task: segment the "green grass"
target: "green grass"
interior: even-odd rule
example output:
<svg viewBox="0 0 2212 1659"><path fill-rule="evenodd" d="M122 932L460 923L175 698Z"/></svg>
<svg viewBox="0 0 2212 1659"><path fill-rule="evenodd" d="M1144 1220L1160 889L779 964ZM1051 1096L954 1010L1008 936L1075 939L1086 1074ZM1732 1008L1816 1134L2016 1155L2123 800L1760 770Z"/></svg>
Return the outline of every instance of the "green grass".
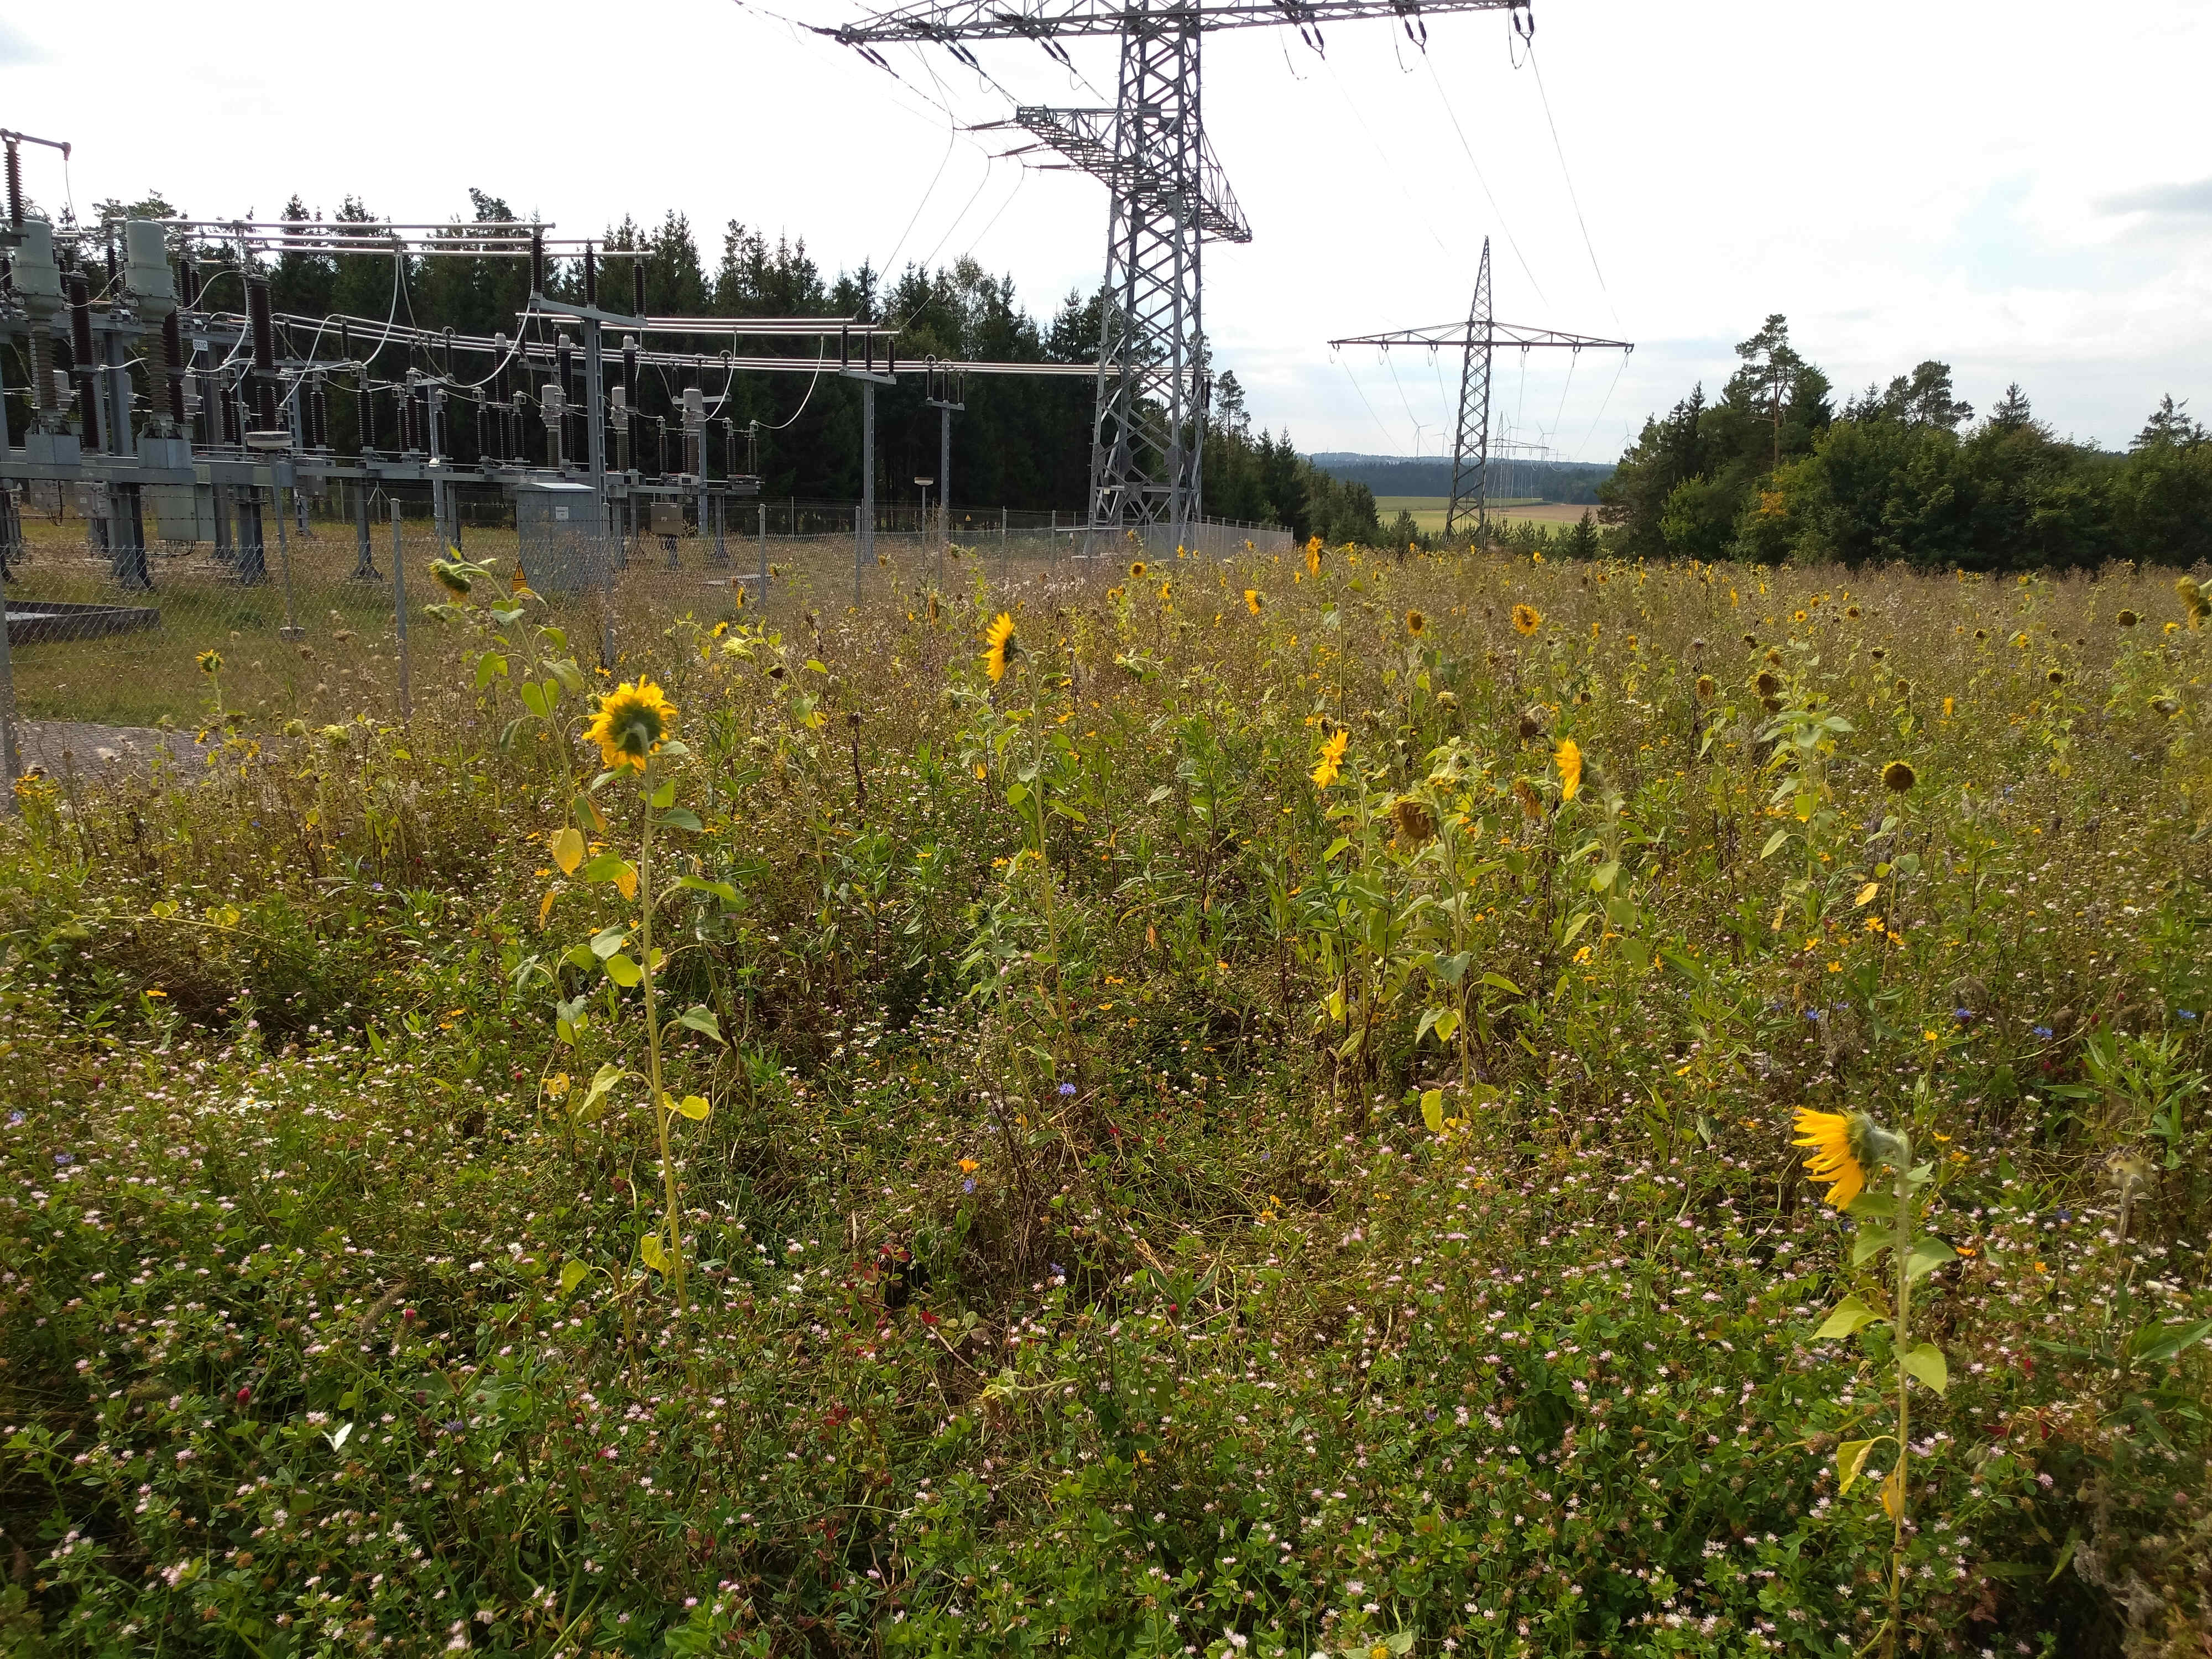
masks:
<svg viewBox="0 0 2212 1659"><path fill-rule="evenodd" d="M1539 525L1552 528L1575 524L1589 508L1530 499L1493 499L1487 504L1493 521L1512 526ZM1377 496L1377 514L1387 527L1401 510L1411 513L1419 529L1425 534L1441 534L1449 504L1449 496Z"/></svg>
<svg viewBox="0 0 2212 1659"><path fill-rule="evenodd" d="M9 1652L708 1654L1852 1655L1875 1638L1892 1534L1870 1480L1839 1493L1835 1448L1887 1424L1888 1337L1815 1338L1839 1297L1885 1295L1789 1145L1793 1108L1868 1109L1930 1153L1931 1228L1960 1252L1917 1285L1916 1328L1948 1355L1948 1393L1915 1395L1903 1642L1918 1654L2184 1652L2206 1638L2206 1217L2207 647L2161 576L2013 580L1368 556L1335 550L1312 578L1294 556L1020 604L1014 665L994 686L979 660L992 596L789 613L770 628L635 627L624 674L648 668L681 711L649 884L667 1045L665 1087L709 1106L671 1125L691 1308L653 1267L665 1174L645 1071L637 907L613 880L641 849L636 783L594 775L561 646L482 602L424 623L415 718L331 720L290 738L254 706L204 774L76 801L34 782L0 835L0 1561ZM563 877L547 837L580 818L587 860ZM1341 778L1311 781L1330 732L1346 735Z"/></svg>

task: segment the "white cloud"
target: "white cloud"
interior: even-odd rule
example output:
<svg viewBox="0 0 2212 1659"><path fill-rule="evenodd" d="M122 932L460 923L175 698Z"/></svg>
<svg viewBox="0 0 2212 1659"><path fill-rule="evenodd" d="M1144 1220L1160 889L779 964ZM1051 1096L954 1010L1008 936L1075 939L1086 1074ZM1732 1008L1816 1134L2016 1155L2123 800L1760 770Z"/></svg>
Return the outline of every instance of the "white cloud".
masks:
<svg viewBox="0 0 2212 1659"><path fill-rule="evenodd" d="M0 19L0 69L39 65L50 61L50 55L40 45L14 25Z"/></svg>
<svg viewBox="0 0 2212 1659"><path fill-rule="evenodd" d="M2195 154L2200 68L2212 58L2212 13L2191 0L2146 0L2095 16L2052 0L1856 12L1722 0L1690 10L1636 0L1538 0L1538 62L1599 268L1586 251L1534 72L1512 63L1498 13L1433 18L1426 61L1391 22L1332 27L1325 60L1276 28L1207 38L1206 119L1256 240L1207 249L1206 319L1218 358L1249 384L1255 417L1313 447L1409 451L1450 421L1456 366L1328 358L1328 337L1464 316L1482 236L1495 238L1498 310L1514 320L1638 340L1631 359L1500 361L1500 416L1581 459L1608 459L1644 415L1733 368L1732 345L1777 310L1844 392L1941 356L1978 406L2017 377L2060 430L2124 437L2163 391L2212 406L2212 215L2171 159ZM156 188L203 214L273 210L294 190L327 211L349 191L398 218L460 213L471 184L576 228L684 210L711 255L725 218L803 235L824 268L972 252L1041 313L1098 276L1106 229L1103 185L988 156L1027 142L1018 132L948 135L947 106L964 123L1003 118L1010 101L1110 102L1112 43L1077 43L1074 76L1026 42L980 49L988 82L940 51L891 52L896 81L817 35L724 0L661 0L618 15L568 3L503 8L386 0L372 31L350 14L258 0L118 1L41 14L43 64L27 65L19 34L0 34L0 94L15 125L74 140L77 202ZM27 150L36 198L62 199L58 161ZM820 23L858 15L859 0L786 0ZM94 128L79 89L96 73L103 90Z"/></svg>

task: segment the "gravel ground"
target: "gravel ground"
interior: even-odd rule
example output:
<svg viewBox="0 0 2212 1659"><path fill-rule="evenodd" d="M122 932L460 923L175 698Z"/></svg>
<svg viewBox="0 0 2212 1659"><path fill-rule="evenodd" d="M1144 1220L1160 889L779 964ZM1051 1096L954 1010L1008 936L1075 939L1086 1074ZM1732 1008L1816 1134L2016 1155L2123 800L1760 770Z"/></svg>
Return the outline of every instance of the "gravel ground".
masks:
<svg viewBox="0 0 2212 1659"><path fill-rule="evenodd" d="M186 732L165 732L155 728L112 726L89 723L44 720L17 720L15 726L20 763L26 770L36 765L54 779L64 779L73 771L80 781L119 781L142 779L151 772L157 757L165 750L179 767L197 769L207 749Z"/></svg>

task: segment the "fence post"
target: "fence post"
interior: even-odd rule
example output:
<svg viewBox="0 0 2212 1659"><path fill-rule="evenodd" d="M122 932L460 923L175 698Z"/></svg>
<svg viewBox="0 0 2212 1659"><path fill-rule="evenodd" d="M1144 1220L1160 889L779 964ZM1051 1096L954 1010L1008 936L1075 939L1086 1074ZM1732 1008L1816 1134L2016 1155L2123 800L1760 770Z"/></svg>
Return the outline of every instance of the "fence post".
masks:
<svg viewBox="0 0 2212 1659"><path fill-rule="evenodd" d="M21 774L15 725L16 708L13 685L4 596L0 596L0 787L5 787L5 800L0 800L0 811L13 812L17 807L12 786Z"/></svg>
<svg viewBox="0 0 2212 1659"><path fill-rule="evenodd" d="M400 501L394 495L392 504L392 531L395 616L397 629L400 706L403 720L411 717L411 691L407 615L404 580L404 555Z"/></svg>
<svg viewBox="0 0 2212 1659"><path fill-rule="evenodd" d="M297 624L292 568L289 556L286 508L281 487L272 483L272 509L276 523L285 609L285 623L280 637L295 643L304 636L304 630ZM299 493L295 485L293 490L295 505L298 501Z"/></svg>
<svg viewBox="0 0 2212 1659"><path fill-rule="evenodd" d="M764 500L758 504L758 542L759 585L758 600L764 611L768 597L769 569L767 543L768 520L766 505Z"/></svg>
<svg viewBox="0 0 2212 1659"><path fill-rule="evenodd" d="M375 580L380 575L374 564L370 532L369 489L366 475L352 486L355 496L357 544L356 565L352 580Z"/></svg>

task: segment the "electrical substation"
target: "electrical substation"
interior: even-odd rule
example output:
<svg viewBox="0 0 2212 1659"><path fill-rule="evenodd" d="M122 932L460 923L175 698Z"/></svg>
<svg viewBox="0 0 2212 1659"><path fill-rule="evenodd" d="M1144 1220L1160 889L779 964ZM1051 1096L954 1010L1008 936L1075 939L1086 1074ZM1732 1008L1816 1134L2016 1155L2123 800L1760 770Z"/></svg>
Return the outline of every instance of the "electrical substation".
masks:
<svg viewBox="0 0 2212 1659"><path fill-rule="evenodd" d="M856 566L874 554L874 390L919 376L945 429L941 480L950 477L950 424L968 374L1095 374L1089 364L900 362L894 328L857 318L647 316L643 254L557 235L548 223L405 224L162 219L58 227L24 211L21 149L58 142L4 133L9 189L0 333L15 337L29 368L27 428L0 432L0 562L21 556L18 486L54 485L73 491L122 591L155 587L155 544L207 543L240 583L267 580L277 494L349 504L361 576L377 574L372 500L427 497L436 536L450 548L465 543L463 502L493 495L510 503L527 580L549 596L601 587L649 540L685 532L712 543L711 565L732 568L740 507L759 495L754 431L724 412L738 374L836 374L860 383L863 498L855 521ZM510 334L471 335L359 315L295 316L272 309L268 262L291 257L527 261L528 297ZM112 605L70 617L50 605L16 630L142 626L141 608ZM676 418L644 415L639 392L648 371L676 386ZM548 263L561 258L580 276L580 302L552 297ZM350 401L356 443L343 454L331 442L330 412L336 399ZM471 453L455 441L456 416L466 406Z"/></svg>
<svg viewBox="0 0 2212 1659"><path fill-rule="evenodd" d="M541 220L224 219L108 210L91 221L41 216L22 190L26 159L70 154L66 141L6 130L7 221L0 228L0 330L15 371L0 387L0 570L11 598L0 654L0 702L8 698L5 636L19 646L161 632L185 594L237 613L218 592L270 592L282 605L223 625L234 642L273 631L311 657L312 605L333 625L381 595L383 623L396 635L398 708L408 706L405 516L428 526L432 553L467 552L474 526L513 527L519 577L550 602L595 603L601 660L617 660L613 602L626 591L662 615L764 601L774 574L758 454L774 429L736 417L741 376L798 375L854 382L860 500L813 526L815 542L849 537L852 597L918 550L941 584L953 538L953 427L976 376L1070 376L1093 383L1087 496L1079 511L1035 526L1047 558L1119 560L1129 542L1210 555L1286 546L1282 530L1206 519L1201 469L1212 374L1202 317L1204 244L1253 238L1200 121L1201 43L1215 29L1289 26L1318 52L1328 24L1389 17L1425 52L1428 13L1504 10L1518 39L1534 31L1528 0L1196 0L1184 4L1048 0L1011 13L990 0L924 0L818 32L888 70L884 46L940 46L977 68L970 42L1028 40L1068 68L1067 40L1103 36L1119 45L1116 100L1097 109L1015 105L1008 119L1053 166L1098 178L1109 195L1097 356L1090 362L943 362L901 356L899 324L875 317L652 315L641 240L574 237ZM1509 346L1619 347L1625 343L1510 327L1490 314L1488 241L1467 325L1332 343L1460 347L1463 358L1449 537L1485 534L1492 355ZM937 465L913 480L936 513L890 550L879 547L878 392L915 384L937 418ZM419 327L402 307L408 273L468 260L468 281L512 261L481 331ZM353 306L279 309L285 270L373 272L390 264L392 306L376 317L355 281ZM64 506L85 521L84 545L25 574L27 504L61 519ZM998 512L999 581L1012 580L1009 514ZM778 499L790 542L805 541L799 501ZM988 542L970 513L963 540Z"/></svg>

